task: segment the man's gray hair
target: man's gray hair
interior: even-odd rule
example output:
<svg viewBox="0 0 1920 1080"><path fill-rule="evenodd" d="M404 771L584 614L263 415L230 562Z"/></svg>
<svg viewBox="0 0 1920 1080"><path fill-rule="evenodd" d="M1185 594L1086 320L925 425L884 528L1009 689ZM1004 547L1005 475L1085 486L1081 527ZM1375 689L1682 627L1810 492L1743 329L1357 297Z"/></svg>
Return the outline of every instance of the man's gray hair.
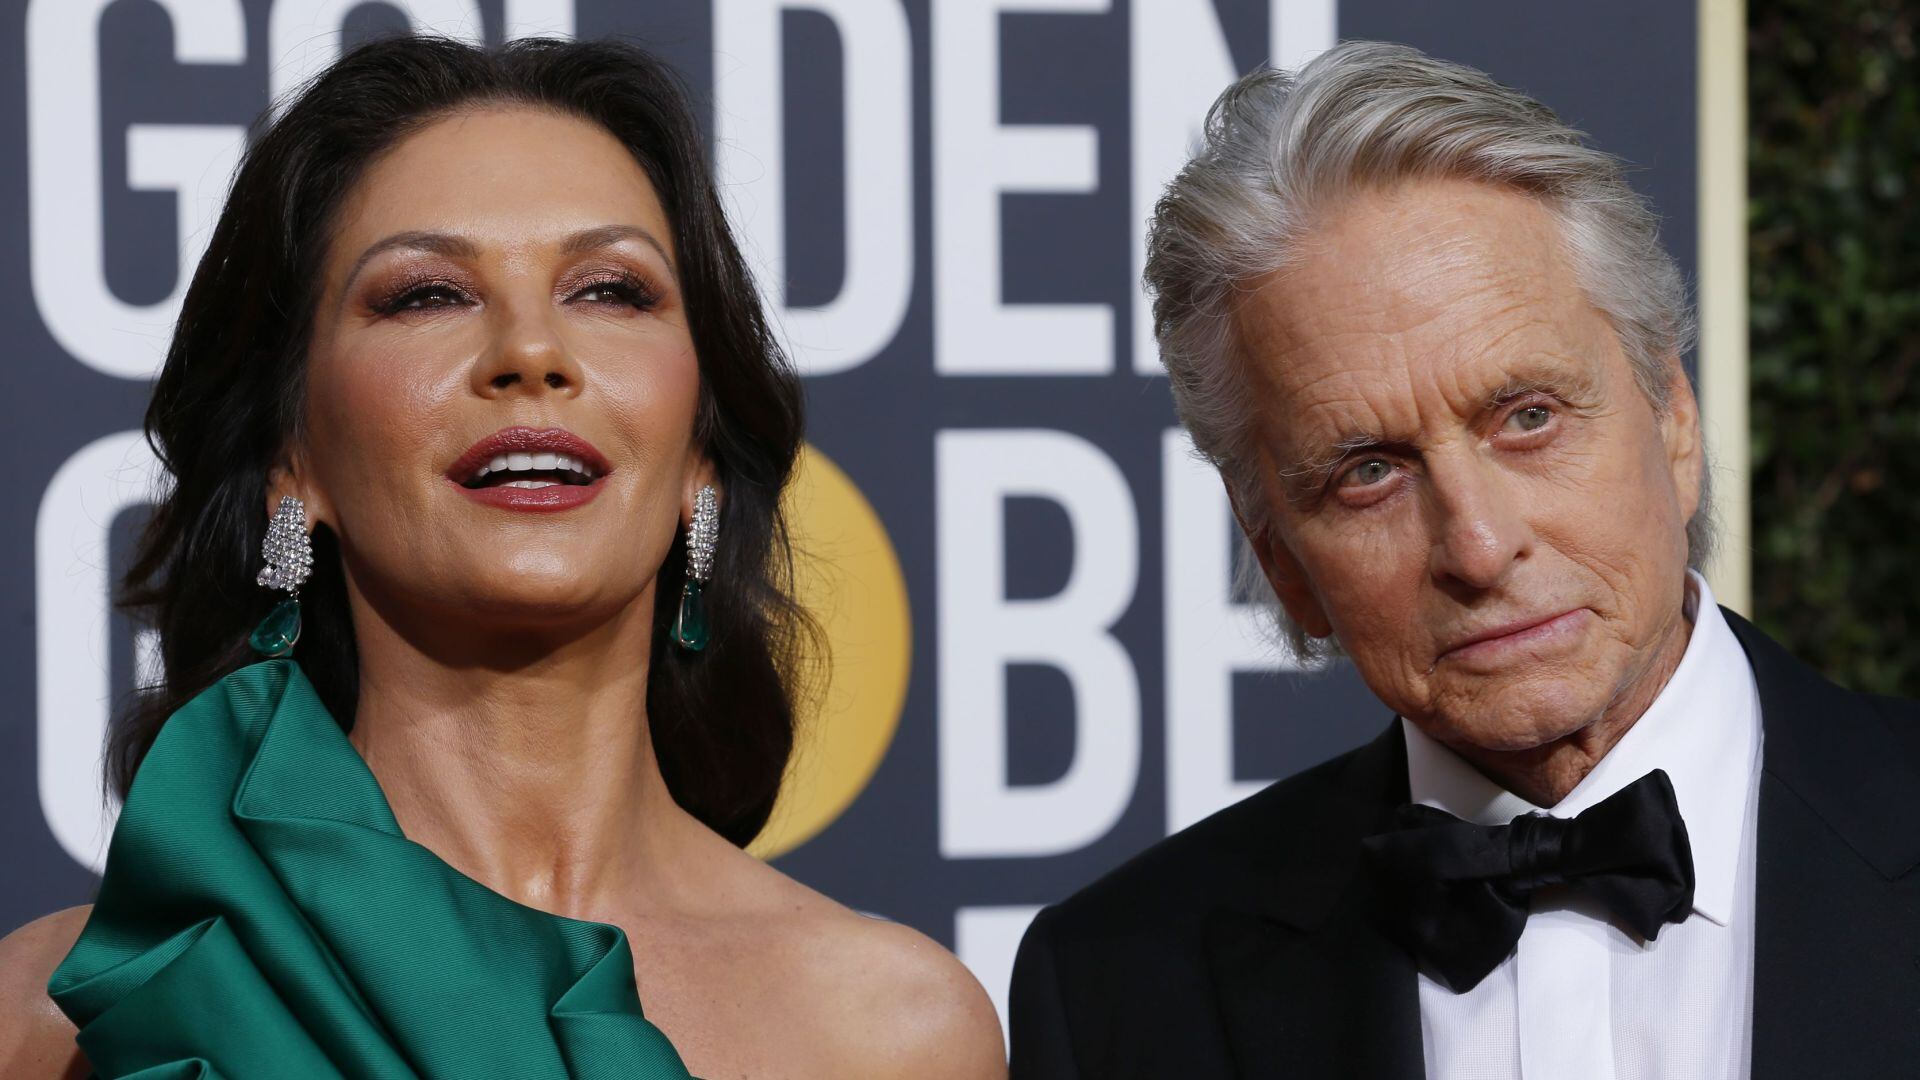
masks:
<svg viewBox="0 0 1920 1080"><path fill-rule="evenodd" d="M1208 112L1203 145L1158 200L1149 234L1145 284L1152 297L1155 332L1179 413L1200 452L1220 470L1250 533L1269 528L1232 314L1235 298L1256 278L1286 268L1319 214L1353 194L1416 179L1459 179L1503 187L1536 199L1556 220L1572 269L1591 303L1610 320L1640 388L1658 411L1669 407L1671 366L1690 345L1695 327L1682 274L1657 240L1658 217L1625 180L1621 161L1593 147L1543 105L1478 71L1396 44L1356 41L1338 45L1295 72L1260 68L1226 89ZM1688 525L1689 563L1700 568L1710 556L1711 530L1704 471L1700 508ZM1273 603L1271 609L1296 657L1315 660L1332 647L1310 639ZM1243 586L1271 596L1251 562L1243 551Z"/></svg>

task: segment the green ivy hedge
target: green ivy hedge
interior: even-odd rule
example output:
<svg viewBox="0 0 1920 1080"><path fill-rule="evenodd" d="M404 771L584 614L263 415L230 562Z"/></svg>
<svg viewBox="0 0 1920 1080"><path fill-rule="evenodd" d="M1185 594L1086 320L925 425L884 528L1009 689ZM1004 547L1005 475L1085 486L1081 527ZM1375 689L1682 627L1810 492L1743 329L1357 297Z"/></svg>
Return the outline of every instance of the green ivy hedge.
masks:
<svg viewBox="0 0 1920 1080"><path fill-rule="evenodd" d="M1920 696L1920 62L1920 7L1911 0L1749 0L1748 19L1753 567L1754 605L1758 623L1808 662L1857 690Z"/></svg>

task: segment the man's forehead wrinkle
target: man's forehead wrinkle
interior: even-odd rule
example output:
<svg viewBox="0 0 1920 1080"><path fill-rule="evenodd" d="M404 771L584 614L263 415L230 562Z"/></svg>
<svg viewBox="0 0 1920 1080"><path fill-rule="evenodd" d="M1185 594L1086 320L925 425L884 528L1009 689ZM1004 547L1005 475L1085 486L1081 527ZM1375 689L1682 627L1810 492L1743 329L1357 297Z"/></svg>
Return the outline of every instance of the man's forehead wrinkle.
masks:
<svg viewBox="0 0 1920 1080"><path fill-rule="evenodd" d="M1368 433L1384 434L1388 424L1382 408L1393 404L1379 395L1376 388L1405 378L1406 358L1397 354L1390 340L1384 339L1376 345L1367 361L1347 364L1308 361L1299 366L1307 370L1291 372L1299 381L1278 377L1282 413L1300 418L1290 425L1285 441L1293 457L1316 456L1332 441Z"/></svg>
<svg viewBox="0 0 1920 1080"><path fill-rule="evenodd" d="M1489 390L1487 397L1489 402L1504 400L1529 391L1538 391L1583 401L1597 396L1600 390L1597 366L1593 358L1576 354L1544 350L1530 354L1526 362L1514 365L1503 380Z"/></svg>
<svg viewBox="0 0 1920 1080"><path fill-rule="evenodd" d="M1557 348L1560 333L1547 321L1534 316L1505 321L1483 341L1473 343L1455 363L1456 392L1451 399L1458 409L1475 409L1500 396L1507 384L1517 382L1571 381L1575 376L1561 370L1565 365L1552 362L1552 357L1566 355ZM1525 305L1516 305L1516 310L1524 310Z"/></svg>
<svg viewBox="0 0 1920 1080"><path fill-rule="evenodd" d="M1374 445L1417 446L1428 440L1436 418L1428 414L1434 398L1449 399L1453 394L1435 392L1434 380L1449 378L1458 361L1453 357L1416 359L1405 354L1406 342L1397 334L1365 334L1369 345L1364 358L1340 364L1341 349L1322 353L1311 366L1319 369L1304 381L1291 383L1279 397L1282 415L1294 417L1279 440L1283 459L1296 463L1287 471L1306 476L1358 447ZM1453 347L1442 337L1441 348Z"/></svg>
<svg viewBox="0 0 1920 1080"><path fill-rule="evenodd" d="M1342 460L1356 445L1378 443L1423 451L1463 436L1462 422L1486 414L1490 401L1511 383L1572 386L1592 378L1583 368L1599 361L1589 341L1590 304L1559 250L1559 231L1543 209L1522 195L1500 194L1494 207L1484 193L1408 187L1396 194L1360 196L1318 223L1288 268L1268 274L1238 298L1234 322L1268 407L1260 410L1272 467L1289 477L1309 477L1327 463Z"/></svg>
<svg viewBox="0 0 1920 1080"><path fill-rule="evenodd" d="M1333 362L1345 362L1359 352L1388 350L1406 356L1452 359L1469 346L1490 347L1497 337L1550 322L1541 297L1511 275L1489 273L1485 267L1467 267L1452 276L1429 267L1418 272L1430 285L1414 286L1408 277L1377 276L1348 289L1321 288L1283 300L1282 310L1268 312L1276 328L1287 326L1296 342L1293 351L1306 351Z"/></svg>
<svg viewBox="0 0 1920 1080"><path fill-rule="evenodd" d="M1376 400L1358 390L1352 395L1319 402L1301 414L1302 421L1285 441L1287 448L1279 470L1288 499L1298 506L1331 477L1332 470L1355 451L1372 446L1418 445L1421 431L1416 403L1413 415L1403 415L1407 403L1404 397Z"/></svg>
<svg viewBox="0 0 1920 1080"><path fill-rule="evenodd" d="M1281 407L1272 411L1284 416L1300 417L1327 403L1361 400L1365 384L1400 375L1406 363L1398 338L1362 321L1340 326L1330 325L1309 314L1295 325L1274 309L1285 302L1271 296L1268 303L1242 313L1250 316L1247 339L1254 348L1245 356L1252 386ZM1289 420L1287 427L1297 432L1300 425Z"/></svg>
<svg viewBox="0 0 1920 1080"><path fill-rule="evenodd" d="M1450 303L1438 305L1393 342L1404 358L1399 380L1375 382L1375 388L1408 394L1415 409L1424 412L1444 404L1443 414L1464 417L1477 414L1502 385L1524 373L1527 380L1578 382L1578 373L1569 370L1568 329L1563 316L1572 310L1541 288L1542 282L1503 272L1484 273L1480 289L1469 295L1455 291ZM1423 422L1442 418L1422 416Z"/></svg>
<svg viewBox="0 0 1920 1080"><path fill-rule="evenodd" d="M1296 408L1284 410L1299 419L1284 431L1281 476L1308 482L1357 448L1379 445L1422 447L1450 439L1455 427L1480 415L1512 393L1534 390L1584 396L1592 387L1591 359L1524 341L1523 333L1549 325L1532 319L1508 326L1482 346L1453 355L1424 358L1423 363L1332 367L1289 389ZM1500 348L1518 338L1528 347L1507 354Z"/></svg>
<svg viewBox="0 0 1920 1080"><path fill-rule="evenodd" d="M1356 395L1317 403L1304 411L1299 429L1302 437L1295 449L1310 457L1324 453L1335 447L1350 448L1371 443L1406 441L1412 433L1363 395Z"/></svg>
<svg viewBox="0 0 1920 1080"><path fill-rule="evenodd" d="M1433 313L1409 310L1394 297L1365 279L1353 279L1339 273L1272 277L1243 299L1238 313L1254 352L1294 351L1326 339L1365 335L1381 335L1405 331L1400 319L1425 320Z"/></svg>
<svg viewBox="0 0 1920 1080"><path fill-rule="evenodd" d="M1464 220L1460 209L1429 195L1401 200L1388 207L1361 205L1327 223L1326 242L1312 250L1305 262L1355 263L1374 268L1427 269L1427 276L1456 274L1475 269L1523 281L1566 266L1559 256L1558 232L1535 204L1521 196L1513 196L1514 205L1489 227L1483 220Z"/></svg>
<svg viewBox="0 0 1920 1080"><path fill-rule="evenodd" d="M1456 330L1538 305L1540 314L1560 314L1569 302L1584 302L1584 295L1560 261L1550 257L1546 236L1536 245L1525 238L1488 235L1481 229L1450 227L1450 231L1436 233L1430 243L1382 247L1375 254L1371 274L1355 284L1390 298L1393 305L1426 310L1422 323L1457 322Z"/></svg>

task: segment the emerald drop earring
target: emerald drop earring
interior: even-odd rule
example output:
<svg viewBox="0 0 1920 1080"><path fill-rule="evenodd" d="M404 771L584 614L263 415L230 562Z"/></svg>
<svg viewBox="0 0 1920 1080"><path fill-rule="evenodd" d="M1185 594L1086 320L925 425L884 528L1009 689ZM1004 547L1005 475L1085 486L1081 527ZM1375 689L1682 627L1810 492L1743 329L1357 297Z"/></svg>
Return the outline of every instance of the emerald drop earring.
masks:
<svg viewBox="0 0 1920 1080"><path fill-rule="evenodd" d="M704 485L696 492L693 518L686 535L687 568L679 610L670 631L673 641L685 650L696 652L702 650L708 642L708 629L701 588L711 577L717 530L717 491L712 485Z"/></svg>
<svg viewBox="0 0 1920 1080"><path fill-rule="evenodd" d="M282 497L268 527L263 544L264 567L255 578L258 585L287 591L289 595L274 607L250 635L249 644L257 652L269 658L286 657L293 651L301 633L301 616L297 589L308 578L312 563L311 541L306 529L303 501L290 495Z"/></svg>

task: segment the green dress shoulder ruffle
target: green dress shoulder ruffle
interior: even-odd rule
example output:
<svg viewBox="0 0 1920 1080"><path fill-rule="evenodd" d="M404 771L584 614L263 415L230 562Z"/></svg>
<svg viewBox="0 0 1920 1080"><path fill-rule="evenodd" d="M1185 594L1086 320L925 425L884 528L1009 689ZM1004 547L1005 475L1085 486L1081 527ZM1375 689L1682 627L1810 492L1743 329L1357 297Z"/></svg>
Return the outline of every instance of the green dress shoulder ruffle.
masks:
<svg viewBox="0 0 1920 1080"><path fill-rule="evenodd" d="M139 771L112 838L103 884L87 926L49 981L50 996L79 1028L78 1041L100 1077L146 1080L364 1078L685 1078L689 1075L667 1038L642 1015L628 940L618 927L542 913L494 893L403 836L374 777L292 660L268 660L233 672L170 717Z"/></svg>

